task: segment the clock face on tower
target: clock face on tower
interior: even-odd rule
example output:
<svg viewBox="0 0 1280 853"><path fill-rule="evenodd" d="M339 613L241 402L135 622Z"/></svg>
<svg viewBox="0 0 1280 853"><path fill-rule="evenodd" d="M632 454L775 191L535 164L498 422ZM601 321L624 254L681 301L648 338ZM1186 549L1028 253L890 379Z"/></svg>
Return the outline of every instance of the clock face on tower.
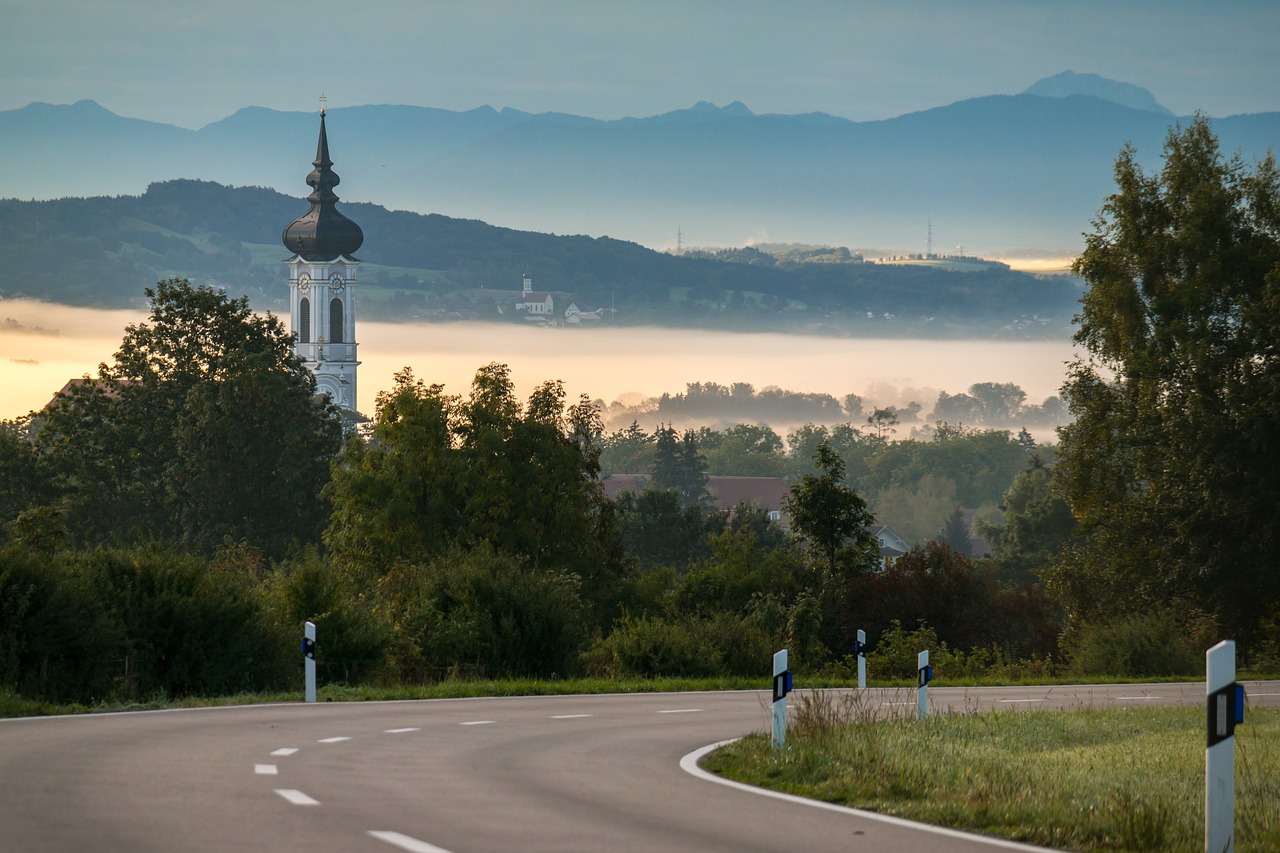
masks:
<svg viewBox="0 0 1280 853"><path fill-rule="evenodd" d="M330 276L329 283L330 291L335 294L341 294L346 285L344 278L340 273L335 272Z"/></svg>
<svg viewBox="0 0 1280 853"><path fill-rule="evenodd" d="M303 293L309 292L311 281L309 275L304 274L298 278L298 290Z"/></svg>

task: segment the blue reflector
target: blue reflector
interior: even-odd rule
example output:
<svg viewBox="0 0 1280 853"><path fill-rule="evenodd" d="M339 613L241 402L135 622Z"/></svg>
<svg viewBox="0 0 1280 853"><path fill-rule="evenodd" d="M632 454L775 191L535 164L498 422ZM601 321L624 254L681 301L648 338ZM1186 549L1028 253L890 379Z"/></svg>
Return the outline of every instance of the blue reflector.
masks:
<svg viewBox="0 0 1280 853"><path fill-rule="evenodd" d="M1243 685L1235 684L1235 723L1240 724L1244 723L1245 690Z"/></svg>

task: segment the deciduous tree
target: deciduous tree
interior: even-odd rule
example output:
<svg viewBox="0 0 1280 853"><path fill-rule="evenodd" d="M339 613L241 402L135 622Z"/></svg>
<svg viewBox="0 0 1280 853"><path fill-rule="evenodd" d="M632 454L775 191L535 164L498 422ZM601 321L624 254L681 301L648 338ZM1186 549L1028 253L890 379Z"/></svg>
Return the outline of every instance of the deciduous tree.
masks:
<svg viewBox="0 0 1280 853"><path fill-rule="evenodd" d="M36 434L37 447L46 456L62 494L68 528L81 543L161 541L206 554L228 541L243 541L276 557L300 542L314 541L328 512L319 495L341 441L341 424L335 407L315 392L314 377L292 350L292 338L277 317L252 313L246 297L231 298L219 290L171 278L146 291L152 307L148 322L128 326L113 365L101 365L98 380L79 383L49 407Z"/></svg>
<svg viewBox="0 0 1280 853"><path fill-rule="evenodd" d="M1138 165L1136 151L1126 146L1114 167L1118 191L1107 199L1074 269L1088 282L1075 339L1087 353L1072 366L1065 389L1075 421L1063 429L1059 466L1065 475L1066 495L1086 534L1073 559L1060 564L1052 579L1076 616L1136 609L1184 598L1209 604L1225 631L1243 637L1280 603L1280 575L1273 565L1280 546L1280 381L1280 177L1273 155L1248 169L1239 159L1224 159L1207 119L1199 117L1167 136L1162 170L1150 175Z"/></svg>

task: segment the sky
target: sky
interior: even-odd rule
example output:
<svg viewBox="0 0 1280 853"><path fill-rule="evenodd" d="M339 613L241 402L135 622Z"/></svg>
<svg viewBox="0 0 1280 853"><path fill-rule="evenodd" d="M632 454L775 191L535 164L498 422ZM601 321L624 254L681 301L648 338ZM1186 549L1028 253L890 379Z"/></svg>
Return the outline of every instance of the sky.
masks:
<svg viewBox="0 0 1280 853"><path fill-rule="evenodd" d="M556 111L607 119L660 114L706 100L720 105L741 100L757 113L823 112L856 120L883 119L984 95L1016 94L1042 78L1070 69L1144 86L1179 116L1199 110L1213 116L1280 110L1280 3L1275 0L981 0L870 2L858 0L628 0L366 0L362 2L323 0L0 0L0 110L18 109L32 102L69 103L89 98L120 115L196 129L250 105L290 111L315 109L323 92L330 107L370 104L403 104L461 110L487 105L535 112Z"/></svg>

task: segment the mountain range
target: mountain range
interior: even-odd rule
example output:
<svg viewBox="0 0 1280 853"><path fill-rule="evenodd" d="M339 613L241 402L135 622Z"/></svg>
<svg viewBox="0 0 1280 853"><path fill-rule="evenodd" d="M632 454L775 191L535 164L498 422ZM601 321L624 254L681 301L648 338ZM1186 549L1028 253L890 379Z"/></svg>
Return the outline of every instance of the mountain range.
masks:
<svg viewBox="0 0 1280 853"><path fill-rule="evenodd" d="M1140 87L1071 72L1038 82L1021 94L980 97L882 121L853 121L825 114L759 115L737 101L722 107L706 103L658 116L612 120L484 107L462 112L413 106L373 105L328 110L329 137L342 200L489 222L510 228L564 234L609 235L655 247L783 242L827 243L865 249L923 252L930 234L934 252L1013 253L1026 249L1074 252L1112 186L1112 165L1123 144L1131 143L1143 163L1157 168L1165 135L1176 120ZM195 179L304 195L318 127L316 115L249 107L198 130L121 117L88 100L69 105L41 104L0 112L0 198L33 199L141 194L157 180ZM1280 139L1280 112L1213 119L1224 152L1259 158Z"/></svg>

